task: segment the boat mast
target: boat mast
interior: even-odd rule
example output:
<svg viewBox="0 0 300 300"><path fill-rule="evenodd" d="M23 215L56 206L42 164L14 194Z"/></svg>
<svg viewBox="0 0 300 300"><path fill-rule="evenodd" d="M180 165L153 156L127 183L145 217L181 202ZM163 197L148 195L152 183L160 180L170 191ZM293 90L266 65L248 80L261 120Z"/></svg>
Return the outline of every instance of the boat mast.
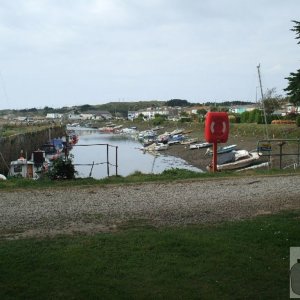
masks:
<svg viewBox="0 0 300 300"><path fill-rule="evenodd" d="M261 97L262 106L264 115L265 128L266 134L267 139L269 139L269 137L267 125L267 120L265 108L264 99L263 91L262 86L260 70L260 63L257 67L258 71L259 81L260 85Z"/></svg>

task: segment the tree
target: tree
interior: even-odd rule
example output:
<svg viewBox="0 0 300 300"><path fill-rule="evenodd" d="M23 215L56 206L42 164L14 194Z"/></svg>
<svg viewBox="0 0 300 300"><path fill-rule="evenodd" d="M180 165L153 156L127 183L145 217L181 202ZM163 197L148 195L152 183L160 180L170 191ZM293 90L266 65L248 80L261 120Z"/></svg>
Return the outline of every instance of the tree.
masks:
<svg viewBox="0 0 300 300"><path fill-rule="evenodd" d="M176 99L172 99L168 101L165 104L165 106L173 107L178 106L182 107L189 106L190 106L190 103L186 100Z"/></svg>
<svg viewBox="0 0 300 300"><path fill-rule="evenodd" d="M202 108L203 109L198 109L197 112L198 115L202 115L204 117L206 115L207 111L208 110L206 110Z"/></svg>
<svg viewBox="0 0 300 300"><path fill-rule="evenodd" d="M290 98L290 102L296 106L300 104L300 69L299 69L294 73L295 72L290 73L290 75L291 76L284 78L288 80L288 86L284 90ZM295 24L291 31L295 31L296 33L296 38L294 39L298 39L300 40L300 22L296 21L293 21ZM300 44L300 41L297 43Z"/></svg>
<svg viewBox="0 0 300 300"><path fill-rule="evenodd" d="M267 90L264 96L263 102L266 115L270 115L276 110L280 108L280 101L282 100L282 96L277 94L276 89L277 88L273 88Z"/></svg>

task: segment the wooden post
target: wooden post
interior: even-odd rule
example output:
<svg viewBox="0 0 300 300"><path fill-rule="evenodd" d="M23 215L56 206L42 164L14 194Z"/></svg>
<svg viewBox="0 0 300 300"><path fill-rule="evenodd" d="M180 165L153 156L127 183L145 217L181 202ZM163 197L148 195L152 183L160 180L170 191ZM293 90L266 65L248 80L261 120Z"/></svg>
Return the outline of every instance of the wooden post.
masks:
<svg viewBox="0 0 300 300"><path fill-rule="evenodd" d="M116 146L116 164L115 162L116 166L115 165L116 168L116 176L118 176L118 146Z"/></svg>
<svg viewBox="0 0 300 300"><path fill-rule="evenodd" d="M109 171L109 146L107 143L107 172L108 178L110 176Z"/></svg>
<svg viewBox="0 0 300 300"><path fill-rule="evenodd" d="M217 170L217 142L214 142L213 145L213 157L212 161L213 167L213 172L216 172Z"/></svg>

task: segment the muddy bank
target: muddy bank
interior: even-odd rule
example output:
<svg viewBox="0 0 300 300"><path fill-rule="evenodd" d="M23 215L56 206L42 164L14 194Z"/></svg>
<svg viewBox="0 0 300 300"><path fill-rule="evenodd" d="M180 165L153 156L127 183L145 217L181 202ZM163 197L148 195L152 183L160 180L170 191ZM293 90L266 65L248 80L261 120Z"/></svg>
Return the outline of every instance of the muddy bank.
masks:
<svg viewBox="0 0 300 300"><path fill-rule="evenodd" d="M177 144L178 145L173 145L168 148L165 152L169 155L182 158L190 164L206 172L206 167L210 164L212 157L205 155L207 148L191 150L189 149L189 145L185 145ZM237 144L237 149L242 149L246 150L251 151L257 148L257 140L254 138L243 138L233 137L225 144L218 144L222 146L233 144ZM265 161L266 159L261 158L261 161Z"/></svg>

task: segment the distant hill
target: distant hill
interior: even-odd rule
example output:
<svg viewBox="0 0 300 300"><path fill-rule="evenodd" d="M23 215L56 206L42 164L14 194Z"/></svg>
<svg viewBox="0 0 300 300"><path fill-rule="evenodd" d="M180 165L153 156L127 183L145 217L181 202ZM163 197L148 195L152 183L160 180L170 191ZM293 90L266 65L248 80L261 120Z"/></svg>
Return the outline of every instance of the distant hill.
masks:
<svg viewBox="0 0 300 300"><path fill-rule="evenodd" d="M222 106L226 107L242 105L250 105L254 104L254 102L244 101L225 101L223 102L207 102L203 104L206 106Z"/></svg>
<svg viewBox="0 0 300 300"><path fill-rule="evenodd" d="M200 106L198 105L210 106L227 107L239 105L249 105L254 104L253 102L239 101L212 102L200 103L191 103L186 100L178 99L172 99L168 101L162 101L154 100L148 101L126 102L111 102L104 104L93 105L87 104L76 106L58 108L54 108L46 106L43 108L32 108L16 110L16 109L8 110L10 109L0 110L0 115L14 114L15 116L22 115L47 115L47 113L67 113L72 112L81 113L103 111L109 111L114 117L116 114L120 115L127 116L128 111L136 111L141 109L145 109L151 107L174 106Z"/></svg>

